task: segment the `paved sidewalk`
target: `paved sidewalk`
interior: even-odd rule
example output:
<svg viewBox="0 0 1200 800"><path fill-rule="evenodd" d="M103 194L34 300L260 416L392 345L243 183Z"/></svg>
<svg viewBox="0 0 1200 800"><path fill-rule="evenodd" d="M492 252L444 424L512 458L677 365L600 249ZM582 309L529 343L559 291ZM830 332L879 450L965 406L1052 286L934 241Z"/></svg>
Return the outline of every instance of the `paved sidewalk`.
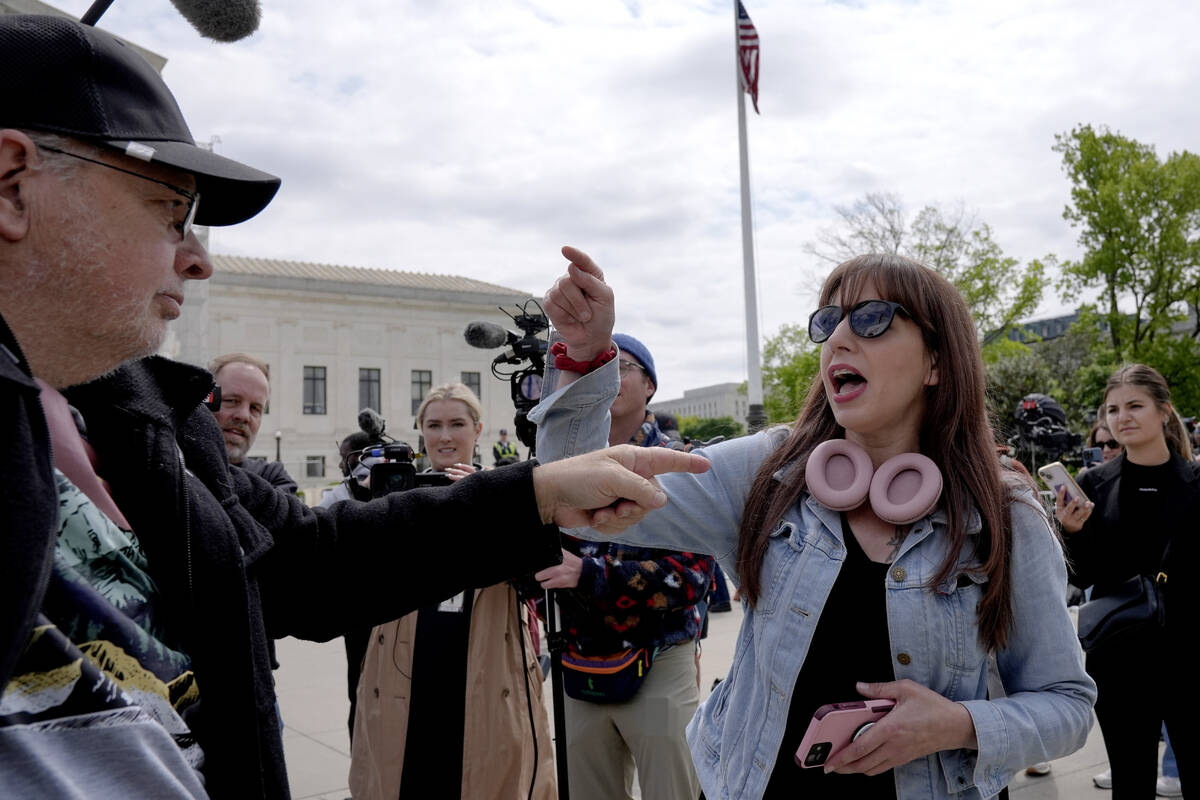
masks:
<svg viewBox="0 0 1200 800"><path fill-rule="evenodd" d="M295 800L343 800L348 797L349 742L345 724L348 711L345 684L345 659L341 639L321 645L288 638L277 643L277 657L282 665L276 675L278 696L285 728L284 741L292 794ZM1013 800L1106 800L1112 793L1094 788L1090 777L1108 767L1099 728L1094 725L1087 745L1077 753L1055 762L1051 775L1033 778L1018 774L1009 788ZM709 637L704 640L701 667L703 693L706 697L714 678L724 675L732 658L742 610L735 605L733 612L711 615Z"/></svg>

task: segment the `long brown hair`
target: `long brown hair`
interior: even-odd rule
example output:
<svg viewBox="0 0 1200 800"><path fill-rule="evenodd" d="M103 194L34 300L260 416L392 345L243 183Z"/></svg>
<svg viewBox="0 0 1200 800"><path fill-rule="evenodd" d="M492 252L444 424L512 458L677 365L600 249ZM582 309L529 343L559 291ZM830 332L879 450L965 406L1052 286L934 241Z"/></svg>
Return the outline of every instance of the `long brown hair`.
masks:
<svg viewBox="0 0 1200 800"><path fill-rule="evenodd" d="M867 283L871 283L883 298L902 304L920 328L926 349L938 371L938 383L925 387L925 403L919 436L921 452L931 458L943 473L944 486L941 503L947 515L950 546L930 585L939 586L954 573L967 534L966 527L972 506L978 509L983 524L976 541L977 554L988 580L978 611L980 638L988 647L1004 647L1012 618L1009 572L1010 528L1007 494L1002 482L985 403L984 369L972 319L960 292L941 275L911 259L887 254L860 256L838 265L825 281L819 303L826 306L837 292L844 309L854 305ZM820 374L813 381L804 406L786 441L765 460L752 485L739 532L738 553L743 595L754 605L761 593L761 570L772 530L805 490L804 468L813 449L826 440L844 437L845 430L835 421ZM790 467L779 481L772 477L784 467Z"/></svg>
<svg viewBox="0 0 1200 800"><path fill-rule="evenodd" d="M1168 417L1164 427L1164 436L1170 449L1190 461L1192 457L1192 450L1186 428L1171 403L1169 387L1163 376L1156 370L1146 365L1131 362L1121 367L1111 376L1106 385L1104 394L1105 402L1102 408L1107 406L1107 396L1114 389L1123 385L1134 386L1145 390L1159 410L1167 412Z"/></svg>

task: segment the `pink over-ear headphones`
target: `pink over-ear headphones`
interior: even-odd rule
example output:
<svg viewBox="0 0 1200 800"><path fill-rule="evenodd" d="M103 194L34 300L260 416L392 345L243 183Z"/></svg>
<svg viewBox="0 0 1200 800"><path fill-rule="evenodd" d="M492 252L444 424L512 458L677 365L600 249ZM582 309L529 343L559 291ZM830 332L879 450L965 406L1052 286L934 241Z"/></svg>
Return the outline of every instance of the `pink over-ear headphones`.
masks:
<svg viewBox="0 0 1200 800"><path fill-rule="evenodd" d="M931 459L918 453L905 453L892 457L875 470L868 454L861 446L843 439L825 441L813 450L807 462L805 480L809 493L821 504L835 511L847 511L858 507L869 498L871 508L880 519L898 525L911 523L923 517L935 508L940 497L943 482L940 471Z"/></svg>

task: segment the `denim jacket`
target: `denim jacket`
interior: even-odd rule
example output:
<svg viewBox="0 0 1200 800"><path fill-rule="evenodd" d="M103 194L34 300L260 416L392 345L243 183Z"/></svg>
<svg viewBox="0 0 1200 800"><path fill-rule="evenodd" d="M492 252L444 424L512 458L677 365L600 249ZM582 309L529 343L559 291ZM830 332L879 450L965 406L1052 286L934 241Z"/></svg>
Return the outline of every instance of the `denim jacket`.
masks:
<svg viewBox="0 0 1200 800"><path fill-rule="evenodd" d="M987 652L979 638L976 609L987 576L968 571L932 589L929 584L948 547L945 514L940 509L915 523L888 572L886 599L890 643L896 680L908 678L964 705L973 719L979 750L940 751L895 768L897 798L985 798L997 794L1020 768L1069 754L1085 744L1097 692L1087 673L1065 603L1066 574L1062 551L1032 493L1013 499L1011 568L1013 625L1007 647L995 654L1006 697L987 700ZM700 706L686 733L705 795L713 800L762 797L784 733L795 678L803 664L824 603L846 555L839 515L804 494L776 526L762 566L762 593L756 606L746 606L729 675ZM704 475L670 474L658 477L670 503L616 538L638 544L712 553L737 585L736 538L745 502L759 465L782 440L778 432L766 432L721 443L702 452L713 465ZM620 379L612 362L546 397L529 416L538 424L538 458L547 461L606 446L608 413ZM959 559L964 569L978 566L970 534ZM551 366L544 385L553 387L558 378ZM973 514L972 536L979 528L978 513Z"/></svg>

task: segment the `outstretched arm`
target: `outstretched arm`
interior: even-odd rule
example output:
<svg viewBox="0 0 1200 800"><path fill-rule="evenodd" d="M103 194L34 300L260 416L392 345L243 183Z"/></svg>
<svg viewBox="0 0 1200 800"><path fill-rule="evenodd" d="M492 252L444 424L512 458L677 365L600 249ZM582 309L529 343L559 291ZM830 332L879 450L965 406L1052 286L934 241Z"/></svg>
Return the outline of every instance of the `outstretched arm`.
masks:
<svg viewBox="0 0 1200 800"><path fill-rule="evenodd" d="M234 519L248 512L266 531L244 518L241 522L243 559L258 576L268 631L275 637L290 635L317 640L330 638L355 625L379 624L472 587L488 585L558 563L561 559L557 525L592 525L609 532L621 530L667 502L653 477L673 468L701 472L709 467L703 458L662 448L646 449L624 446L542 466L529 462L467 476L449 486L397 493L365 503L349 501L316 511L243 471L233 472L236 500L226 511ZM401 583L395 581L396 569L422 565ZM463 560L461 553L478 554Z"/></svg>

